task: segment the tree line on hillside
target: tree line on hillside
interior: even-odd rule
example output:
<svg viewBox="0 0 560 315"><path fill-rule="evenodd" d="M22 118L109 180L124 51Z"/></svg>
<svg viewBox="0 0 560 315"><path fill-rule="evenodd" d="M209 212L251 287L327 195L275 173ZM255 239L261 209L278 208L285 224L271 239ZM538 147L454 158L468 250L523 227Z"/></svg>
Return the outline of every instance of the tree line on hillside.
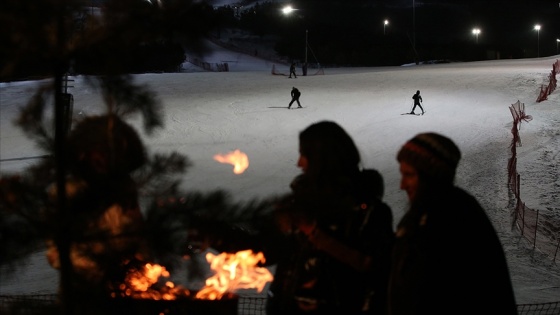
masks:
<svg viewBox="0 0 560 315"><path fill-rule="evenodd" d="M69 0L36 0L24 1L8 0L3 2L0 14L0 24L4 30L0 35L0 77L1 81L18 80L29 78L52 77L54 67L61 67L65 73L91 75L152 72L173 72L178 70L185 59L184 47L203 49L199 41L215 26L215 12L211 6L197 1L144 1L138 0L104 1L98 11L88 7L86 2Z"/></svg>
<svg viewBox="0 0 560 315"><path fill-rule="evenodd" d="M541 33L541 56L555 54L555 39L553 30L560 28L557 4L545 1L441 1L423 2L417 1L414 8L411 1L366 1L362 0L342 1L298 0L289 2L295 10L288 14L283 14L282 9L286 2L261 2L245 7L222 7L229 19L218 19L224 23L221 27L240 27L261 36L274 35L278 38L275 48L278 54L291 60L304 61L307 41L315 56L321 63L342 66L374 66L399 65L413 61L442 60L469 61L491 59L537 57L537 49L534 24L540 21L549 23L542 26L548 30ZM471 33L474 27L482 28L482 34L477 38ZM386 18L389 23L384 25Z"/></svg>
<svg viewBox="0 0 560 315"><path fill-rule="evenodd" d="M178 71L185 60L185 48L192 52L197 47L202 54L204 50L197 39L208 36L220 37L223 29L241 29L262 37L270 35L276 38L275 50L277 54L293 61L307 61L340 66L383 66L430 60L455 60L468 61L490 59L535 57L537 48L532 21L556 21L556 25L543 25L542 38L542 56L554 53L552 29L558 28L557 7L545 2L534 3L497 1L489 3L482 1L433 3L398 4L387 1L340 1L298 0L290 3L295 9L291 14L282 14L284 3L276 1L253 2L246 5L213 6L205 2L166 0L161 1L127 0L118 2L110 0L96 2L97 10L92 10L91 3L70 0L22 1L7 0L3 4L0 19L4 32L0 35L0 79L4 81L23 78L49 76L50 65L60 59L68 60L67 70L77 74L100 74L106 71L134 73ZM471 31L480 25L482 34L475 38ZM126 15L119 13L123 9L129 10ZM65 42L54 42L63 37ZM56 28L60 34L52 34Z"/></svg>

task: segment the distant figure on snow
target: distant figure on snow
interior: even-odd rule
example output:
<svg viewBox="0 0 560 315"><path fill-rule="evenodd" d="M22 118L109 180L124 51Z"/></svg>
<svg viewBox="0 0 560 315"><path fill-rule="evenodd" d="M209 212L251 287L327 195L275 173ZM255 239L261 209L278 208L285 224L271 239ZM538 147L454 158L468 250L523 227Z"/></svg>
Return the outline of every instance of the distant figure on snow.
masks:
<svg viewBox="0 0 560 315"><path fill-rule="evenodd" d="M290 71L289 78L292 78L292 73L295 79L296 78L297 78L296 72L296 68L295 63L292 63L290 67Z"/></svg>
<svg viewBox="0 0 560 315"><path fill-rule="evenodd" d="M290 109L293 103L296 102L298 103L298 108L302 108L301 104L300 103L299 98L301 94L301 92L295 87L293 87L291 91L291 95L292 99L289 104L288 109Z"/></svg>
<svg viewBox="0 0 560 315"><path fill-rule="evenodd" d="M414 105L410 113L411 114L415 114L414 111L417 105L418 106L419 106L422 111L422 116L424 113L424 111L422 105L421 107L422 98L418 89L416 93L416 94L413 95L412 98L414 101Z"/></svg>

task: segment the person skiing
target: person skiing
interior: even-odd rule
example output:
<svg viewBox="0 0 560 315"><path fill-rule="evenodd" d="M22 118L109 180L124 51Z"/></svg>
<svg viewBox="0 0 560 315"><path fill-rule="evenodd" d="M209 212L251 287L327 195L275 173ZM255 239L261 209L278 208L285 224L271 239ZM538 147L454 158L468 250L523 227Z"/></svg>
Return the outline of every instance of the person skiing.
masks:
<svg viewBox="0 0 560 315"><path fill-rule="evenodd" d="M290 67L290 71L289 78L292 78L292 73L294 76L294 78L297 78L296 72L296 68L295 63L292 63Z"/></svg>
<svg viewBox="0 0 560 315"><path fill-rule="evenodd" d="M411 114L415 114L414 109L415 111L416 106L419 106L422 111L422 115L424 114L424 110L422 106L421 107L422 98L418 89L417 91L412 97L412 98L414 101L414 105L410 113Z"/></svg>
<svg viewBox="0 0 560 315"><path fill-rule="evenodd" d="M299 103L298 104L298 108L302 108L301 104L300 103L299 98L301 94L301 92L295 87L293 87L291 91L291 95L292 99L289 104L288 109L290 109L292 104L295 102Z"/></svg>

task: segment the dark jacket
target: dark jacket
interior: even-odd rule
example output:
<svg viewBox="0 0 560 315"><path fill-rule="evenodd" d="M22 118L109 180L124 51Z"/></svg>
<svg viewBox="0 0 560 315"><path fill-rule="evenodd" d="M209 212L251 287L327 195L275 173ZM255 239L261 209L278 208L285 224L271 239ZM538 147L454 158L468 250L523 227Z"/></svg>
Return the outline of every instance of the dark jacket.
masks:
<svg viewBox="0 0 560 315"><path fill-rule="evenodd" d="M516 304L508 267L505 255L496 231L483 209L474 197L459 188L451 187L419 206L413 205L398 224L396 241L393 253L393 263L389 288L389 315L433 314L462 314L469 315L482 313L495 314L517 314Z"/></svg>
<svg viewBox="0 0 560 315"><path fill-rule="evenodd" d="M293 88L291 92L291 95L293 99L297 99L301 96L301 92L296 88Z"/></svg>
<svg viewBox="0 0 560 315"><path fill-rule="evenodd" d="M299 176L292 185L293 192L278 209L277 215L286 221L296 223L293 229L284 234L283 246L273 247L273 253L265 252L277 265L267 305L267 315L304 314L380 314L384 312L391 251L394 239L392 210L375 196L377 188L364 184L373 182L360 173L360 179L351 182L347 187L328 192L317 190L308 184L304 175ZM297 230L297 220L317 219L317 233L309 237ZM305 308L314 308L314 312L305 312Z"/></svg>
<svg viewBox="0 0 560 315"><path fill-rule="evenodd" d="M276 200L274 209L270 215L260 220L257 226L248 233L241 229L232 230L227 227L212 225L223 238L212 240L212 247L218 250L231 252L247 249L263 253L266 259L265 265L276 267L273 281L269 287L267 303L267 315L328 314L381 314L385 313L387 284L389 273L391 253L394 240L393 217L391 209L376 196L383 189L375 186L383 181L377 172L363 171L350 178L339 179L335 185L319 188L314 186L305 175L297 176L291 184L292 192ZM301 222L317 221L316 233L307 235L298 229ZM315 311L305 311L306 308L315 308Z"/></svg>
<svg viewBox="0 0 560 315"><path fill-rule="evenodd" d="M422 98L420 94L418 93L417 93L413 95L412 98L414 100L414 104L420 104L420 103L422 100Z"/></svg>

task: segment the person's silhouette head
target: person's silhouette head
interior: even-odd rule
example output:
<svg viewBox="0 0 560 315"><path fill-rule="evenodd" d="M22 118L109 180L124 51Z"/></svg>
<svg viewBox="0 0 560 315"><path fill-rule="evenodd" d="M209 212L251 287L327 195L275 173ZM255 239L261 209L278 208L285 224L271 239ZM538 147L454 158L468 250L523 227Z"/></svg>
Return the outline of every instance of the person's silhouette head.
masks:
<svg viewBox="0 0 560 315"><path fill-rule="evenodd" d="M329 121L322 121L313 124L302 131L299 136L299 140L300 160L304 160L305 167L298 160L298 164L306 174L317 177L327 174L335 175L340 174L347 174L353 171L358 170L360 161L360 154L353 140L343 128L335 122Z"/></svg>
<svg viewBox="0 0 560 315"><path fill-rule="evenodd" d="M435 191L440 187L448 187L452 185L454 180L457 166L461 157L461 152L454 142L450 139L437 133L430 132L428 133L421 133L406 142L397 154L397 159L400 164L401 180L401 189L405 190L410 200L414 200L419 197L417 192Z"/></svg>

